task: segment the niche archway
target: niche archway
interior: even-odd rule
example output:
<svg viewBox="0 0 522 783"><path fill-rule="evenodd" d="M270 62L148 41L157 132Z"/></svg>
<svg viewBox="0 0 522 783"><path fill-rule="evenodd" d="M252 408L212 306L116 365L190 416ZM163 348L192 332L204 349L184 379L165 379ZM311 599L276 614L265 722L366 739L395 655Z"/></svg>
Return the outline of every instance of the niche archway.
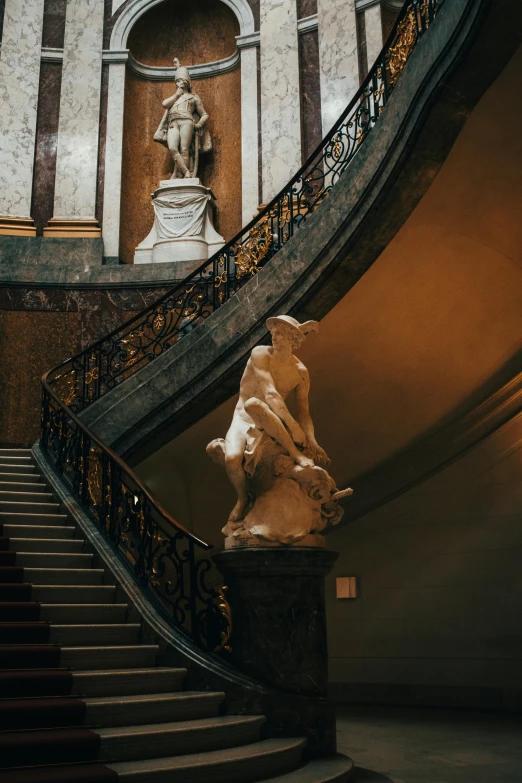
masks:
<svg viewBox="0 0 522 783"><path fill-rule="evenodd" d="M161 180L169 178L172 167L169 152L152 138L162 116L162 101L176 90L173 81L158 81L141 78L127 69L125 77L125 101L123 129L120 237L120 259L132 264L135 248L149 232L154 219L150 196ZM181 0L168 0L152 7L137 20L128 35L127 46L135 60L149 66L171 67L173 56L178 56L183 65L193 65L220 60L233 55L236 50L235 36L240 32L239 22L231 9L221 0L198 0L189 6ZM193 90L200 95L210 116L209 124L214 144L214 151L202 159L199 174L204 184L212 189L218 199L217 228L227 241L241 228L241 92L240 69L231 72L193 81Z"/></svg>

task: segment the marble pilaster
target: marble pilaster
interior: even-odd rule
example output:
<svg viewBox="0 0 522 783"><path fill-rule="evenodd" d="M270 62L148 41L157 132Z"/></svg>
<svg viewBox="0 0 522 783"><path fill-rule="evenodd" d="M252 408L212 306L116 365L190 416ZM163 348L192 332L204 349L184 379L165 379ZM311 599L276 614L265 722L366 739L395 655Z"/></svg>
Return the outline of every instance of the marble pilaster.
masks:
<svg viewBox="0 0 522 783"><path fill-rule="evenodd" d="M259 166L258 153L258 83L257 60L257 47L241 48L241 123L242 145L242 224L246 225L257 212L259 201L259 193L258 170Z"/></svg>
<svg viewBox="0 0 522 783"><path fill-rule="evenodd" d="M262 197L264 204L275 196L299 168L302 162L298 41L296 0L260 0L261 109L262 149Z"/></svg>
<svg viewBox="0 0 522 783"><path fill-rule="evenodd" d="M318 0L318 24L322 120L323 136L328 133L359 88L359 76L355 0Z"/></svg>
<svg viewBox="0 0 522 783"><path fill-rule="evenodd" d="M54 217L45 234L55 233L53 222L57 228L68 221L74 233L82 233L82 223L86 231L83 235L92 236L99 232L94 221L95 211L101 87L101 74L103 39L104 0L69 0L67 5L57 158L54 209Z"/></svg>
<svg viewBox="0 0 522 783"><path fill-rule="evenodd" d="M383 32L381 12L381 5L378 3L369 7L364 11L365 17L366 42L367 52L367 59L368 69L370 71L383 46Z"/></svg>
<svg viewBox="0 0 522 783"><path fill-rule="evenodd" d="M0 177L0 217L19 218L19 230L9 228L11 221L0 220L0 233L12 233L35 234L30 217L38 99L44 0L24 0L23 10L19 0L6 0L3 24L3 35L0 59Z"/></svg>
<svg viewBox="0 0 522 783"><path fill-rule="evenodd" d="M103 233L105 249L105 256L117 259L119 252L122 154L125 82L125 54L122 62L111 62L109 69L105 163L105 173L103 203Z"/></svg>

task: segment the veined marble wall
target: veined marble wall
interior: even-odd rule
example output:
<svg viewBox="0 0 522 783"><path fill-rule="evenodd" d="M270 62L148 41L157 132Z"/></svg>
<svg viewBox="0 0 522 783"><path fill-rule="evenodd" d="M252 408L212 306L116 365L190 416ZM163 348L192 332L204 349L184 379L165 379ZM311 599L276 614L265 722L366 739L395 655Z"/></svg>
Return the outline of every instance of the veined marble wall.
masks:
<svg viewBox="0 0 522 783"><path fill-rule="evenodd" d="M54 218L79 218L94 219L95 214L99 118L100 108L102 52L104 12L104 0L69 0L67 5L57 158L54 210Z"/></svg>
<svg viewBox="0 0 522 783"><path fill-rule="evenodd" d="M3 24L3 33L0 60L0 216L29 218L30 216L40 68L40 50L42 37L44 0L24 0L23 7L19 0L6 0Z"/></svg>
<svg viewBox="0 0 522 783"><path fill-rule="evenodd" d="M265 203L274 197L300 166L302 161L298 41L296 0L261 0L260 8L261 70L261 117L262 139L262 198Z"/></svg>

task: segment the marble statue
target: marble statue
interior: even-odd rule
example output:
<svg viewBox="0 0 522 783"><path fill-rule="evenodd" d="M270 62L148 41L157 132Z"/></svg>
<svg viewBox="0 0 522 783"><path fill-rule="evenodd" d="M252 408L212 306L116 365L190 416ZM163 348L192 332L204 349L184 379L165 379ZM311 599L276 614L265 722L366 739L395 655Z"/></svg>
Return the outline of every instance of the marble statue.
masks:
<svg viewBox="0 0 522 783"><path fill-rule="evenodd" d="M163 101L165 111L160 124L154 136L154 140L168 147L174 162L174 170L170 179L193 178L197 177L200 154L208 152L212 149L212 140L207 127L208 115L199 96L193 93L190 74L186 67L181 66L179 59L175 58L173 62L176 69L175 80L177 91L170 97Z"/></svg>
<svg viewBox="0 0 522 783"><path fill-rule="evenodd" d="M290 316L283 315L267 319L267 325L272 337L272 345L253 348L241 381L239 399L226 437L213 440L207 447L207 452L212 459L226 468L228 477L237 492L237 501L223 530L226 537L225 546L274 545L324 546L324 539L320 534L326 527L339 523L343 512L337 500L353 493L351 489L338 492L334 481L325 469L330 460L316 441L308 400L310 382L307 368L292 352L302 344L308 334L318 332L318 323L310 320L302 324ZM286 402L291 393L295 393L296 419L292 416Z"/></svg>

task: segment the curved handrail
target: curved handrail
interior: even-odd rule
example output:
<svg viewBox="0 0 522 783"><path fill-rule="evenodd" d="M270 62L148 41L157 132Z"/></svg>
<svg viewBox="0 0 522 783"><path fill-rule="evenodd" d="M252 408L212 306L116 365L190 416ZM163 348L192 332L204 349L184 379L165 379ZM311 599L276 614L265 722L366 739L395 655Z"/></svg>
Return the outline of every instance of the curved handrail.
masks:
<svg viewBox="0 0 522 783"><path fill-rule="evenodd" d="M220 251L152 305L75 356L63 362L43 376L41 449L52 466L70 488L154 601L173 622L201 646L212 651L226 650L230 628L223 609L224 595L204 583L212 564L198 554L212 548L173 519L142 483L136 474L80 420L77 414L174 345L226 301L276 254L304 223L328 195L378 120L416 43L430 25L445 0L406 0L387 42L354 98L326 137L281 192Z"/></svg>

